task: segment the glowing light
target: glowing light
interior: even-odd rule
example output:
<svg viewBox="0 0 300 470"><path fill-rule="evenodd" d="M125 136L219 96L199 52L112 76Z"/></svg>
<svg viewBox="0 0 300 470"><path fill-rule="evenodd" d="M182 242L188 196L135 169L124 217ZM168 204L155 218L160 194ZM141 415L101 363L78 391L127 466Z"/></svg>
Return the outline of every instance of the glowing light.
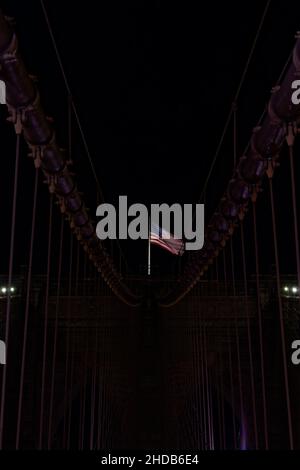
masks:
<svg viewBox="0 0 300 470"><path fill-rule="evenodd" d="M6 293L7 291L6 287L2 287L1 290L2 293Z"/></svg>
<svg viewBox="0 0 300 470"><path fill-rule="evenodd" d="M293 293L297 293L298 292L298 288L296 287L292 287L292 291Z"/></svg>
<svg viewBox="0 0 300 470"><path fill-rule="evenodd" d="M11 292L15 292L15 288L13 287L11 287L10 290Z"/></svg>
<svg viewBox="0 0 300 470"><path fill-rule="evenodd" d="M288 286L285 286L284 289L285 292L289 292L289 290Z"/></svg>

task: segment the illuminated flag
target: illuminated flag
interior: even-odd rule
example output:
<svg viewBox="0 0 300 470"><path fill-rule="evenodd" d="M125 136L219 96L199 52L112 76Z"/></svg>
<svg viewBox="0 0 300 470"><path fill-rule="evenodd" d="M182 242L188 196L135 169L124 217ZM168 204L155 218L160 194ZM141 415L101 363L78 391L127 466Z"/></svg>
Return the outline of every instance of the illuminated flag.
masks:
<svg viewBox="0 0 300 470"><path fill-rule="evenodd" d="M183 240L174 238L173 235L163 228L155 224L151 223L150 239L150 243L157 245L175 255L179 255L179 256L183 255L184 251L184 244Z"/></svg>

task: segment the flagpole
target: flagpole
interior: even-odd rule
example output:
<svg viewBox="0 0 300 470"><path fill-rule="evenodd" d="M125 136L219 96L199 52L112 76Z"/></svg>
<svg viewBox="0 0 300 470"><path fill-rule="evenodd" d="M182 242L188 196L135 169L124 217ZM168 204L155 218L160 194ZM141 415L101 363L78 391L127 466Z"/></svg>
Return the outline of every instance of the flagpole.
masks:
<svg viewBox="0 0 300 470"><path fill-rule="evenodd" d="M147 272L148 276L151 276L151 244L150 240L151 224L151 219L149 214L148 223L148 268Z"/></svg>

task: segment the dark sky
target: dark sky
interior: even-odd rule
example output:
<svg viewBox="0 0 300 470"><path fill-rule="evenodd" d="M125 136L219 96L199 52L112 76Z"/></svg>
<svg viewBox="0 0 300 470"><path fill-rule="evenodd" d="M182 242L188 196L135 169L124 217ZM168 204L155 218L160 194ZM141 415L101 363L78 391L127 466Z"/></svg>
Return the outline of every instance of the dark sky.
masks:
<svg viewBox="0 0 300 470"><path fill-rule="evenodd" d="M195 202L199 197L257 29L266 1L171 2L154 0L110 2L52 0L45 2L61 56L82 123L106 201L115 202L120 194L127 194L131 202ZM299 26L300 2L272 1L270 8L238 102L238 150L240 155L246 145L284 64L294 44L294 35ZM37 77L43 105L46 112L54 118L57 134L63 147L67 145L67 95L54 53L39 0L1 0L0 5L6 14L15 18L21 53L29 72ZM232 173L233 152L232 127L230 127L215 168L207 193L207 217L215 207ZM75 123L73 130L74 167L80 188L84 193L93 214L96 207L96 189ZM31 163L24 158L22 170L24 188L20 204L22 215L25 207L30 211L31 193L25 178L34 178ZM130 242L123 247L136 267L142 263L145 245ZM5 141L11 150L12 130L3 123L5 111L1 108L1 126L5 131ZM3 189L11 176L11 165L6 161L1 177ZM40 243L45 244L47 206L40 217L45 219L40 230ZM167 254L159 254L156 261L174 264L174 259ZM8 205L4 205L5 220L9 221ZM8 221L3 234L5 241L9 232ZM41 205L46 204L46 187ZM29 228L23 227L25 240ZM19 247L19 255L26 251Z"/></svg>

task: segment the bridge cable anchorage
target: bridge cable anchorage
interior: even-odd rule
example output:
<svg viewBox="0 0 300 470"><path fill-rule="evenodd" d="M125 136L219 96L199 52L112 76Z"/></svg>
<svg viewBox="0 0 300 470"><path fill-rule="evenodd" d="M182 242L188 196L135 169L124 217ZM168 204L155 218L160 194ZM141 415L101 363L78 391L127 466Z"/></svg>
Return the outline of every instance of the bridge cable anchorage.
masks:
<svg viewBox="0 0 300 470"><path fill-rule="evenodd" d="M70 134L70 128L71 118L70 111L73 111L84 147L96 185L97 191L98 196L102 203L105 201L103 193L95 167L94 163L80 118L77 107L74 100L62 59L53 31L47 10L44 1L40 0L41 6L49 34L54 50L56 57L63 79L68 96L69 106L69 115L68 119L69 123L69 136ZM127 268L128 264L118 239L116 239L116 243L118 247L120 254L120 263L122 257ZM71 149L71 139L69 139L69 149Z"/></svg>
<svg viewBox="0 0 300 470"><path fill-rule="evenodd" d="M40 410L38 442L38 448L40 451L43 447L44 427L45 403L45 390L47 359L48 330L49 302L50 279L51 273L51 258L52 254L53 220L53 194L50 194L49 205L49 233L48 237L47 258L46 288L45 293L44 323L43 336L43 345L42 364L41 387Z"/></svg>
<svg viewBox="0 0 300 470"><path fill-rule="evenodd" d="M275 158L269 158L267 161L267 174L269 182L269 191L271 210L273 235L274 251L276 274L277 293L278 299L279 317L280 329L282 352L283 367L285 391L285 395L287 408L287 415L289 438L290 451L294 449L294 445L293 430L291 408L289 384L286 347L285 329L281 294L280 271L279 262L278 245L277 236L276 217L274 200L273 189L273 177L276 164Z"/></svg>
<svg viewBox="0 0 300 470"><path fill-rule="evenodd" d="M14 266L15 242L16 218L18 187L18 182L20 159L20 136L22 128L21 123L20 116L17 112L16 117L15 131L16 135L15 163L14 172L13 195L12 208L12 219L11 223L10 246L9 258L8 281L8 291L9 293L12 285L13 268ZM6 397L7 367L6 365L3 368L1 391L0 418L0 451L3 447L4 431L4 425ZM9 339L11 315L11 296L8 294L6 302L5 334L6 356L6 364L9 361Z"/></svg>
<svg viewBox="0 0 300 470"><path fill-rule="evenodd" d="M24 318L23 340L21 366L19 390L16 435L16 450L19 450L20 444L20 440L21 428L23 405L24 383L27 348L28 329L29 317L29 312L31 295L32 275L33 255L36 224L37 200L39 176L39 171L37 166L35 172L35 176L33 196L32 221L31 226L31 230L29 254L26 288L25 313Z"/></svg>
<svg viewBox="0 0 300 470"><path fill-rule="evenodd" d="M61 223L59 239L59 258L58 262L57 285L56 291L55 310L54 335L53 342L52 367L51 374L50 397L49 412L48 435L48 450L52 450L51 449L53 434L53 424L54 402L55 383L56 373L57 344L58 330L58 322L60 305L61 285L62 262L63 254L64 228L64 219L61 214Z"/></svg>

